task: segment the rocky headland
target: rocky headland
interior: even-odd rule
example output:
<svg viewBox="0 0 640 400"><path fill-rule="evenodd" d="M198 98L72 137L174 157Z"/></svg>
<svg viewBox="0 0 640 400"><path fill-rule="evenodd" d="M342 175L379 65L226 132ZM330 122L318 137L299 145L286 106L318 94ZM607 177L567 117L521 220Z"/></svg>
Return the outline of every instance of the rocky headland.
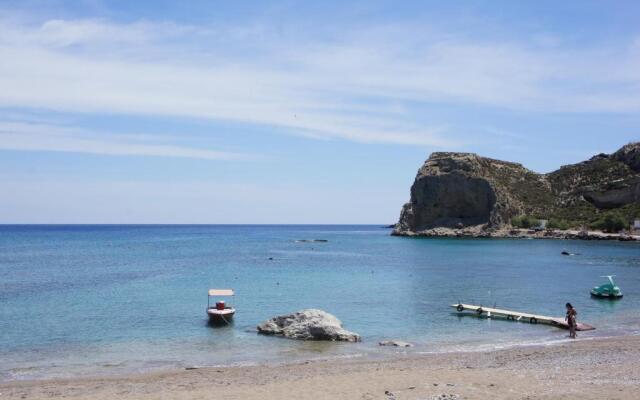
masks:
<svg viewBox="0 0 640 400"><path fill-rule="evenodd" d="M640 218L640 142L627 144L613 154L599 154L584 162L563 166L558 170L545 174L536 173L517 163L482 157L472 153L437 152L432 154L419 170L411 189L410 201L403 206L399 221L395 226L392 234L406 236L489 237L640 240L640 235L627 231L634 219ZM626 228L606 233L599 230L599 226L610 226L601 221L617 221ZM545 221L546 226L517 226L515 221Z"/></svg>

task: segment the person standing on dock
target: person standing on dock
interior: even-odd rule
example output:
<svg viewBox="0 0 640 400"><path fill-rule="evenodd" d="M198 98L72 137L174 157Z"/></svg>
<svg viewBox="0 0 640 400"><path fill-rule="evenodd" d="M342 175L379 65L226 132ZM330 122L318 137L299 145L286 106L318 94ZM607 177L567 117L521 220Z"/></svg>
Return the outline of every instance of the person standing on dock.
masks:
<svg viewBox="0 0 640 400"><path fill-rule="evenodd" d="M577 323L576 319L577 315L577 312L571 303L566 303L566 310L567 310L565 319L567 322L569 329L569 337L575 339L577 335L576 334L576 329Z"/></svg>

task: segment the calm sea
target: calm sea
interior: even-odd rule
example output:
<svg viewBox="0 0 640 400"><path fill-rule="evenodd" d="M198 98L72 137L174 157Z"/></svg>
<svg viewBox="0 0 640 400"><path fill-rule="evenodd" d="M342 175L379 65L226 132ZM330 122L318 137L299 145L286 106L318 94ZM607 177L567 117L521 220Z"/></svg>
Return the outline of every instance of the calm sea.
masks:
<svg viewBox="0 0 640 400"><path fill-rule="evenodd" d="M528 343L546 343L564 339L567 333L552 327L457 316L448 305L462 301L558 316L562 316L564 303L570 300L579 311L579 319L597 326L596 331L579 335L583 338L606 335L637 334L640 330L640 245L631 243L534 240L412 239L389 236L389 230L376 226L0 226L0 380L110 374L178 367L241 364L338 357L387 356L404 350L377 347L380 339L397 339L414 342L413 353L497 348ZM256 335L254 326L271 316L307 308L321 308L340 317L346 328L362 334L364 342L357 344L300 342ZM217 328L208 327L205 311L208 288L235 288L236 321L231 327ZM619 302L590 299L589 291L606 274L614 274L626 297ZM327 243L299 243L298 239L327 239ZM569 257L559 254L565 249L578 255Z"/></svg>

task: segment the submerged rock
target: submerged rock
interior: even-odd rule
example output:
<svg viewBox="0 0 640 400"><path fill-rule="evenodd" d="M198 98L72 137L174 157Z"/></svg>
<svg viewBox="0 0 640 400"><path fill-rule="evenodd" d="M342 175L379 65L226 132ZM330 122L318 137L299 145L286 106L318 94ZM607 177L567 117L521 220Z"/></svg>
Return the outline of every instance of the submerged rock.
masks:
<svg viewBox="0 0 640 400"><path fill-rule="evenodd" d="M379 345L382 346L405 347L410 347L414 346L410 343L402 341L396 340L385 340L387 341L383 341L379 342Z"/></svg>
<svg viewBox="0 0 640 400"><path fill-rule="evenodd" d="M276 335L294 339L305 340L319 340L336 341L359 342L361 339L360 335L346 330L342 327L341 321L331 314L321 310L313 309L307 309L291 314L273 317L257 326L258 333L269 335Z"/></svg>

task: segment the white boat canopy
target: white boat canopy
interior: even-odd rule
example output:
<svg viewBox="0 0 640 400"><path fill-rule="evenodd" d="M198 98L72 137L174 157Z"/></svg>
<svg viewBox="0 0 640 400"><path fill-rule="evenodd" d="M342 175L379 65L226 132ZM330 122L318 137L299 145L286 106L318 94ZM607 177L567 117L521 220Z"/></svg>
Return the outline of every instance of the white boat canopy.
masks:
<svg viewBox="0 0 640 400"><path fill-rule="evenodd" d="M232 296L234 295L234 291L231 289L210 289L208 293L209 296Z"/></svg>

